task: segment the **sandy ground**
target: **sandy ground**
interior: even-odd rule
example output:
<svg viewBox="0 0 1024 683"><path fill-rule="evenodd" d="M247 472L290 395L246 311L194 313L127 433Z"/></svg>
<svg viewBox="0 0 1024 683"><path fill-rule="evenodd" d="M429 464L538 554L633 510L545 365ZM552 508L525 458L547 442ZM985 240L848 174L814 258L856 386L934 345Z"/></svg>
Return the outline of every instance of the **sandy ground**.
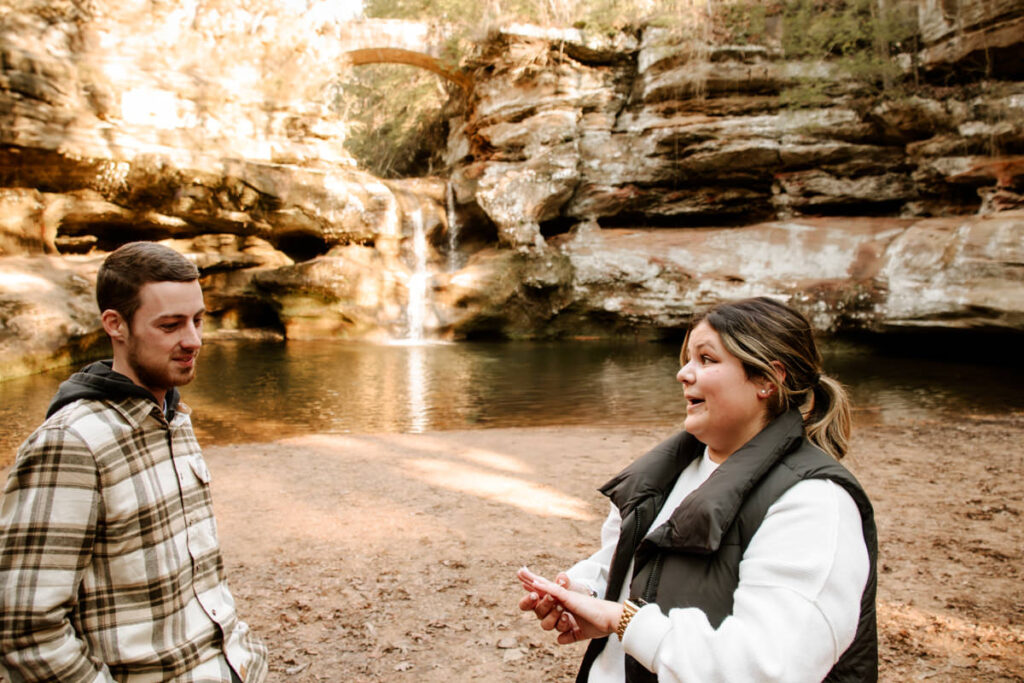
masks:
<svg viewBox="0 0 1024 683"><path fill-rule="evenodd" d="M549 576L593 551L607 504L595 487L674 430L666 428L548 428L459 431L422 434L310 435L271 442L209 447L205 451L213 476L215 506L230 581L242 615L269 643L273 681L571 681L584 646L559 646L515 605L521 593L513 573L522 563ZM847 465L863 483L875 505L880 538L879 619L882 681L1024 681L1024 479L1024 414L963 417L957 421L881 425L861 413Z"/></svg>
<svg viewBox="0 0 1024 683"><path fill-rule="evenodd" d="M559 646L515 606L521 592L513 573L522 563L550 576L593 550L607 505L595 487L672 431L661 431L645 428L550 428L339 436L312 435L273 442L207 448L206 454L213 473L215 503L230 580L244 618L266 639L272 654L272 679L284 681L570 681L583 646ZM1024 414L889 426L860 424L847 465L862 481L875 503L881 542L879 594L881 673L883 681L1024 681L1024 583L1022 577L1024 486Z"/></svg>

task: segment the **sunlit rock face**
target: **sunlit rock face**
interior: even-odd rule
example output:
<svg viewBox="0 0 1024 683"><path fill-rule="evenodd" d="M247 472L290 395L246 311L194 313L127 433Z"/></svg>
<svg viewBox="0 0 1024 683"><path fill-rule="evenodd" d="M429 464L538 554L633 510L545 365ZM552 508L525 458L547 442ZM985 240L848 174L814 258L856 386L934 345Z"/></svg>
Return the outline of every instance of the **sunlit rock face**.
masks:
<svg viewBox="0 0 1024 683"><path fill-rule="evenodd" d="M87 3L24 3L20 11L4 12L0 26L6 87L0 90L5 124L0 131L2 144L54 151L72 160L130 162L139 155L154 155L177 167L219 171L221 158L232 157L280 163L322 162L351 164L340 143L344 141L345 123L311 94L328 82L328 74L302 67L339 60L344 46L334 39L339 22L286 11L245 10L240 3L212 2L151 3L138 0L100 1Z"/></svg>
<svg viewBox="0 0 1024 683"><path fill-rule="evenodd" d="M48 200L47 196L33 189L23 188L2 188L0 192L0 254L58 253L55 241L57 230L57 222L47 218L53 213L48 211L52 203Z"/></svg>
<svg viewBox="0 0 1024 683"><path fill-rule="evenodd" d="M950 72L967 69L979 70L1000 77L1020 79L1024 74L1024 12L1018 0L989 0L982 2L963 0L940 2L933 0L918 0L919 24L924 48L920 56L924 68L935 71Z"/></svg>
<svg viewBox="0 0 1024 683"><path fill-rule="evenodd" d="M391 214L397 218L387 234L377 234L370 245L355 243L337 244L324 254L292 265L255 273L247 292L272 306L286 337L296 339L329 338L380 341L405 338L411 336L409 302L418 295L423 302L418 311L425 317L416 324L435 330L439 327L435 314L428 310L428 291L434 287L427 275L442 268L443 253L429 243L443 230L445 218L437 201L411 191L410 183L420 192L431 194L420 182L403 182L393 180L398 208ZM419 255L411 244L418 240L420 244Z"/></svg>
<svg viewBox="0 0 1024 683"><path fill-rule="evenodd" d="M539 254L506 249L488 248L475 252L461 270L437 277L438 288L435 296L439 324L456 338L495 337L518 339L545 337L553 338L582 333L574 327L576 319L571 313L577 299L574 289L575 272L568 255L548 249ZM604 337L613 330L605 330Z"/></svg>
<svg viewBox="0 0 1024 683"><path fill-rule="evenodd" d="M96 354L97 346L106 339L101 327L95 299L95 276L102 259L94 257L16 256L0 259L0 337L0 381L10 378L80 361Z"/></svg>
<svg viewBox="0 0 1024 683"><path fill-rule="evenodd" d="M329 12L322 2L304 12L266 6L247 10L238 2L132 2L91 2L87 13L74 4L25 3L23 11L0 14L0 187L10 188L0 199L0 253L13 254L45 250L64 253L111 248L131 235L146 239L193 236L213 232L260 236L286 251L323 253L333 245L373 241L378 234L391 234L401 208L393 190L357 168L344 150L346 124L325 93L344 64L348 19Z"/></svg>
<svg viewBox="0 0 1024 683"><path fill-rule="evenodd" d="M448 151L459 206L477 206L495 223L501 245L542 257L552 250L569 259L571 278L556 287L536 323L537 334L676 334L699 308L727 299L767 293L800 305L821 330L943 328L1020 330L1024 301L1019 263L1024 234L1024 86L1020 82L1024 33L1014 29L1024 18L1020 3L921 3L921 47L916 68L925 86L903 98L880 98L845 77L836 64L784 61L777 46L683 45L668 29L646 28L597 48L576 31L546 32L514 27L492 35L473 64L477 80L465 119L452 127ZM827 98L818 103L787 107L779 96L809 76L828 81ZM1012 59L978 65L977 38L994 35L993 50ZM501 307L485 317L500 329Z"/></svg>
<svg viewBox="0 0 1024 683"><path fill-rule="evenodd" d="M493 330L521 330L523 311L530 311L533 334L557 337L627 335L658 337L679 335L696 312L721 301L766 294L789 302L807 313L816 329L823 331L856 330L888 331L949 328L1018 331L1024 328L1024 280L1019 269L1024 257L1024 213L1010 212L996 216L918 219L879 218L819 219L800 218L733 228L710 228L687 230L601 228L590 222L554 239L545 257L501 259L499 250L471 261L445 291L455 297L453 310L471 308L473 315L451 322L462 334L473 334L483 320Z"/></svg>
<svg viewBox="0 0 1024 683"><path fill-rule="evenodd" d="M934 219L918 222L898 236L889 246L880 264L879 279L887 285L887 294L877 311L876 327L889 329L894 328L935 327L1024 329L1024 275L1020 272L1024 261L1024 212L1006 212L983 217Z"/></svg>
<svg viewBox="0 0 1024 683"><path fill-rule="evenodd" d="M474 82L449 125L449 179L380 180L356 168L344 152L345 124L323 97L353 39L387 34L393 48L407 48L406 39L438 42L422 26L356 27L330 10L338 3L283 3L259 14L234 1L39 3L0 16L0 371L4 377L78 360L103 348L92 288L102 254L131 239L164 241L200 267L211 337L394 339L501 337L678 336L699 308L734 297L766 294L786 299L807 312L819 330L1023 329L1024 95L1020 72L1023 11L1015 1L920 3L919 76L930 86L898 98L878 98L850 81L831 63L783 60L776 42L765 46L689 46L661 27L605 35L518 26L488 37L462 74ZM824 100L785 107L779 94L810 77L828 81Z"/></svg>
<svg viewBox="0 0 1024 683"><path fill-rule="evenodd" d="M433 244L444 240L446 183L436 179L383 181L357 169L344 149L346 122L331 107L331 87L345 63L344 53L380 32L351 22L336 3L264 3L257 7L231 1L47 3L30 1L0 13L0 259L40 254L100 254L134 239L164 241L199 265L208 307L208 335L387 337L405 325L408 284L415 266L409 247L418 231L431 233L422 260L446 258ZM94 273L85 272L72 288L63 271L14 260L0 290L4 303L4 357L32 357L9 366L27 371L68 362L71 347L94 344L99 325L80 312L93 309ZM408 22L387 22L387 37L406 49L437 37ZM335 325L314 321L317 310L303 311L303 291L318 289L324 318L331 304L340 311ZM42 292L64 301L44 310L42 300L16 301ZM48 284L31 292L18 288L27 279ZM63 323L54 324L58 311L66 311ZM305 285L293 273L309 274Z"/></svg>
<svg viewBox="0 0 1024 683"><path fill-rule="evenodd" d="M796 216L888 216L921 217L997 212L1024 206L1024 87L1017 72L1024 59L990 63L988 71L972 68L974 53L938 56L922 51L918 74L945 82L944 69L965 67L958 86L927 87L905 97L882 99L845 77L836 64L784 61L779 49L768 46L700 46L684 43L668 29L641 28L633 42L618 41L618 51L585 49L581 37L571 31L555 36L511 29L493 35L481 49L465 125L452 128L448 154L461 203L476 202L494 222L504 245L530 247L580 221L595 220L603 227L654 226L672 227L737 225ZM1024 7L1007 2L994 8L966 2L956 15L971 17L970 27L987 34L1024 22ZM928 3L921 15L927 49L961 40L941 20L944 5ZM828 80L827 97L805 106L787 106L779 93L795 90L809 77ZM1006 50L1024 50L1024 32L1010 33Z"/></svg>

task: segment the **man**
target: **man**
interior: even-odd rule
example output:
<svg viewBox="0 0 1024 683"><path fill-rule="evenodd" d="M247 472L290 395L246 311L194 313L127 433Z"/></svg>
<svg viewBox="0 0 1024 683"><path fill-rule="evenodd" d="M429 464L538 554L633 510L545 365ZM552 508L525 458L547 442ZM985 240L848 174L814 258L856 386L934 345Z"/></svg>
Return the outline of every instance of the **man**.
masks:
<svg viewBox="0 0 1024 683"><path fill-rule="evenodd" d="M210 477L177 388L194 379L205 307L196 267L172 249L153 243L135 241L108 255L97 276L97 296L102 324L112 343L113 360L95 362L62 383L43 423L20 448L0 503L0 668L11 681L109 681L260 682L266 677L266 648L238 617L225 578L209 490Z"/></svg>

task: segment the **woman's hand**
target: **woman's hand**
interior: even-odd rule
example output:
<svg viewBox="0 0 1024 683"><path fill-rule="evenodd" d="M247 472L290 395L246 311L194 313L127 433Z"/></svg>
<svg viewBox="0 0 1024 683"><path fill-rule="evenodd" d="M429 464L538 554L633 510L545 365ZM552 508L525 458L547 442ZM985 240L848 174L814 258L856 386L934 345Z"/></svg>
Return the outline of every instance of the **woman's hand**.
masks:
<svg viewBox="0 0 1024 683"><path fill-rule="evenodd" d="M557 641L561 644L569 644L581 640L604 636L614 632L621 617L622 608L620 604L592 597L578 586L573 587L567 575L560 573L554 582L547 580L524 567L518 570L517 575L528 594L519 603L520 609L534 611L545 630L559 630Z"/></svg>
<svg viewBox="0 0 1024 683"><path fill-rule="evenodd" d="M565 612L564 608L551 596L542 590L535 588L531 582L537 576L524 567L517 574L528 594L519 601L519 608L524 611L532 610L541 622L541 627L545 630L557 629L561 633L575 631L579 634L579 628L572 614ZM556 576L555 581L558 585L583 594L590 594L589 590L578 584L574 584L565 572L561 572Z"/></svg>

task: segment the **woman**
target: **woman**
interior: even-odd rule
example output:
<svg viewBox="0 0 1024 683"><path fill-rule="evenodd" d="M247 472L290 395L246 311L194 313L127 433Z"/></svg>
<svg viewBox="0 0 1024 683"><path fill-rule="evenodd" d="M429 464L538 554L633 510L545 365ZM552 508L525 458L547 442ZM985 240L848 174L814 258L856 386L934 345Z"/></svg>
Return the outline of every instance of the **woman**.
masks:
<svg viewBox="0 0 1024 683"><path fill-rule="evenodd" d="M718 305L696 320L684 342L678 375L688 407L683 430L627 467L600 490L612 500L611 512L602 530L602 549L550 581L523 568L517 573L527 592L519 608L534 611L545 630L557 629L560 644L591 638L577 681L877 681L877 641L875 605L877 539L870 502L855 478L836 461L845 454L850 430L849 403L841 384L821 373L821 361L808 320L798 311L765 297Z"/></svg>

